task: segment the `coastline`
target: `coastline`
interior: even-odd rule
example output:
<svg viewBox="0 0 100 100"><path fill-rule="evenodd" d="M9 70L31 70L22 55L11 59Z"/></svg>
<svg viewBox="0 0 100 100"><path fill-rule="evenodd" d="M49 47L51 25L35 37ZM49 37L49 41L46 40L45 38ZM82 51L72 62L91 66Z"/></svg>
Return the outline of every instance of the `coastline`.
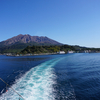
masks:
<svg viewBox="0 0 100 100"><path fill-rule="evenodd" d="M59 53L41 53L39 54L6 54L6 56L16 56L14 57L23 56L30 56L43 55L55 55Z"/></svg>

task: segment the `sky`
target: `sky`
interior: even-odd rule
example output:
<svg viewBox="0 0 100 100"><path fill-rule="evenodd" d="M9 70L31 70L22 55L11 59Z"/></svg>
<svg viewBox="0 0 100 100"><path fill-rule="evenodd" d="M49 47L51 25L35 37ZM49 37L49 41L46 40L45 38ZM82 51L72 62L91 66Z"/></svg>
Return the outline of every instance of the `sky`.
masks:
<svg viewBox="0 0 100 100"><path fill-rule="evenodd" d="M100 0L0 0L0 42L10 38L14 36L16 36L20 34L28 34L32 36L46 36L61 43L72 45L78 45L87 47L91 47L100 48Z"/></svg>

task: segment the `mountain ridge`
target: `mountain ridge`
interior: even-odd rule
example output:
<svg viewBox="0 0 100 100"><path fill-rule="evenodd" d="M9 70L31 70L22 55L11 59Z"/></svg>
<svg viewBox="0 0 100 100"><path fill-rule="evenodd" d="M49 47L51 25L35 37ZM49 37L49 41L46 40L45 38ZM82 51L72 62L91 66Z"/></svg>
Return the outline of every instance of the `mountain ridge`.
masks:
<svg viewBox="0 0 100 100"><path fill-rule="evenodd" d="M48 43L54 45L59 45L63 44L56 41L45 36L46 37L42 36L38 37L40 36L32 36L28 34L23 35L21 34L18 35L4 41L0 42L1 43L3 43L5 45L10 45L14 44L18 42L25 43L35 42L38 43Z"/></svg>
<svg viewBox="0 0 100 100"><path fill-rule="evenodd" d="M18 50L18 52L23 49L27 47L27 46L38 45L63 45L63 44L56 41L45 36L32 36L28 34L22 35L23 34L18 34L20 35L15 36L4 41L0 42L0 52L4 52L2 53L7 52L17 52Z"/></svg>

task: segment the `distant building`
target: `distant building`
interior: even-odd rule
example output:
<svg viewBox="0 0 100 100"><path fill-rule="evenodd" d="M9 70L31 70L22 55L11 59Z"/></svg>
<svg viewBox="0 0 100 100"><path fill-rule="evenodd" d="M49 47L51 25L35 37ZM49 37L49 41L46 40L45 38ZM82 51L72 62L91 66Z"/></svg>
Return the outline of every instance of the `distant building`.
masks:
<svg viewBox="0 0 100 100"><path fill-rule="evenodd" d="M74 53L74 51L68 51L68 53Z"/></svg>
<svg viewBox="0 0 100 100"><path fill-rule="evenodd" d="M89 51L87 50L83 51L86 53L89 53Z"/></svg>
<svg viewBox="0 0 100 100"><path fill-rule="evenodd" d="M58 51L60 52L56 52L59 54L65 54L65 51Z"/></svg>

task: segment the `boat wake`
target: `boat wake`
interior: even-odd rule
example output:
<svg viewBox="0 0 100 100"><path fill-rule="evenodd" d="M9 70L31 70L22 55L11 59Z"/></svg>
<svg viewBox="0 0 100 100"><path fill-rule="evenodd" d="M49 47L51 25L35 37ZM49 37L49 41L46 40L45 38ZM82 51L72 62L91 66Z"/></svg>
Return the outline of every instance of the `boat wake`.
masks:
<svg viewBox="0 0 100 100"><path fill-rule="evenodd" d="M58 59L53 59L45 62L33 68L24 74L21 78L16 80L15 84L12 85L12 88L18 92L25 100L54 100L55 98L55 90L53 89L53 85L56 84L55 78L56 80L56 73L55 75L53 66L61 59L56 58ZM8 92L2 94L0 98L0 100L19 100L19 96L15 93L14 93L9 87ZM20 100L23 100L21 97Z"/></svg>

